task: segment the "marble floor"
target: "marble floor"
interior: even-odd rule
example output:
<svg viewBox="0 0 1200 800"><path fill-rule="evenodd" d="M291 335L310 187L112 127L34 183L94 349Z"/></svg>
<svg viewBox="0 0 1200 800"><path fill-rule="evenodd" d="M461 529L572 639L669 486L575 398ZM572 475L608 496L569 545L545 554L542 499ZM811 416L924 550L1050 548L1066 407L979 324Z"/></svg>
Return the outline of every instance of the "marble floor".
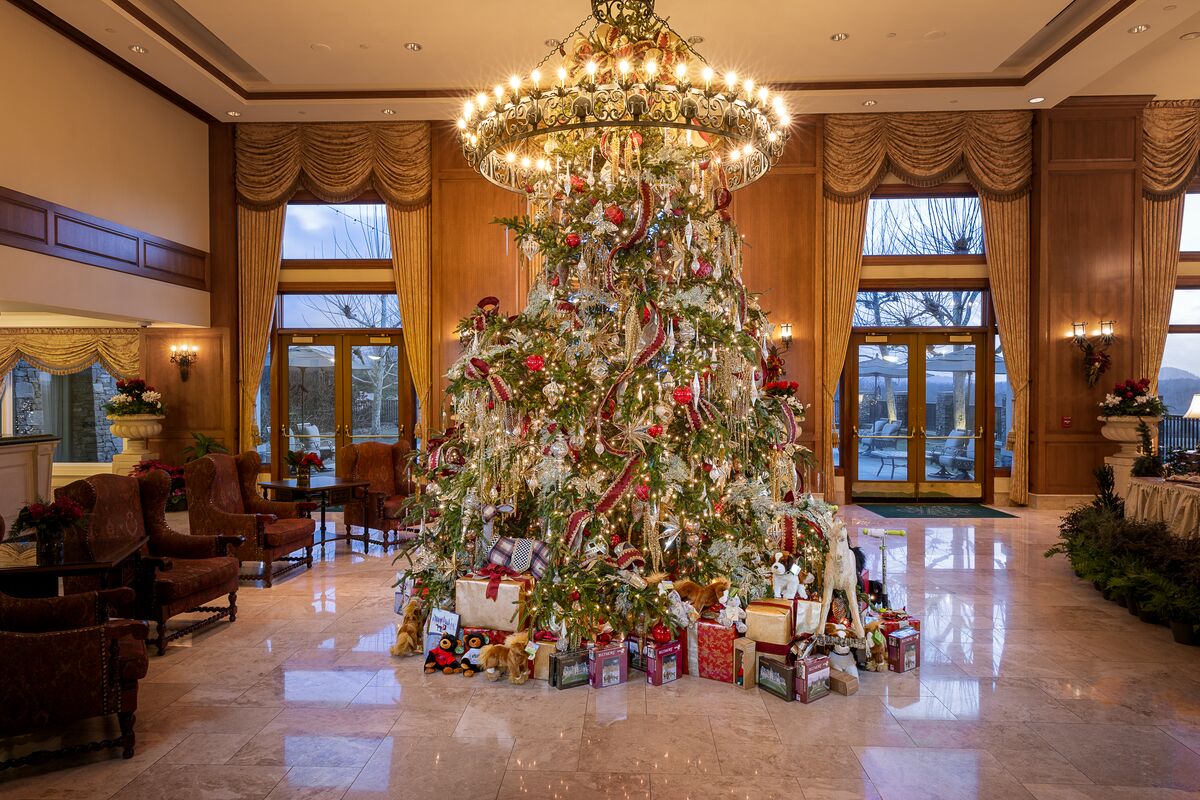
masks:
<svg viewBox="0 0 1200 800"><path fill-rule="evenodd" d="M858 696L829 696L811 705L784 702L764 692L689 677L660 688L637 682L607 689L558 691L534 680L522 687L459 676L423 675L418 659L396 660L387 655L393 628L390 558L381 551L329 544L313 569L281 580L271 591L249 586L239 593L239 620L174 643L140 685L137 756L128 761L108 752L0 774L0 799L141 800L432 798L643 798L666 799L1033 798L1040 800L1167 800L1200 796L1200 649L1173 644L1166 628L1144 625L1073 576L1065 561L1041 556L1055 534L1056 512L1020 511L1017 519L880 521L864 509L845 510L856 525L905 528L907 539L889 539L888 566L894 605L904 604L923 619L923 666L914 674L864 674ZM102 724L65 731L70 740L96 737ZM22 749L47 742L16 741Z"/></svg>

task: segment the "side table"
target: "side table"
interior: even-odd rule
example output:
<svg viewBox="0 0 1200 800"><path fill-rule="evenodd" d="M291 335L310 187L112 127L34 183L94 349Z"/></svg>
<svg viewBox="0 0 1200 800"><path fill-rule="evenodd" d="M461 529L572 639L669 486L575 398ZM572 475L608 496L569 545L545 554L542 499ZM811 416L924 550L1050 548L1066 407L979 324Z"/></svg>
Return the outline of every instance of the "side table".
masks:
<svg viewBox="0 0 1200 800"><path fill-rule="evenodd" d="M365 481L345 479L341 477L314 475L306 485L302 485L294 478L259 482L259 486L263 488L272 499L288 502L316 500L319 504L320 514L319 532L321 537L317 544L323 546L329 541L335 542L339 539L349 539L349 536L335 536L327 539L326 512L328 506L357 502L365 502L369 483Z"/></svg>

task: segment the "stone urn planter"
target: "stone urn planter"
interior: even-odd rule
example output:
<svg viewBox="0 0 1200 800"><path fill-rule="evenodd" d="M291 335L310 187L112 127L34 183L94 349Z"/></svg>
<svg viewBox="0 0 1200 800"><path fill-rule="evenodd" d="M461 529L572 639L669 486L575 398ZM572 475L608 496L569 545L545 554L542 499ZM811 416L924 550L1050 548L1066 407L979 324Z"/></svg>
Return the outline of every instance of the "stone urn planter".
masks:
<svg viewBox="0 0 1200 800"><path fill-rule="evenodd" d="M1105 457L1105 463L1113 467L1114 475L1114 488L1120 497L1126 497L1130 484L1130 469L1138 456L1138 448L1140 441L1138 430L1139 423L1144 421L1151 431L1152 440L1157 437L1157 427L1161 419L1157 416L1101 416L1097 418L1102 424L1101 433L1103 437L1118 444L1120 448L1116 454Z"/></svg>
<svg viewBox="0 0 1200 800"><path fill-rule="evenodd" d="M164 415L139 414L133 415L110 415L106 416L110 423L110 431L116 437L122 439L122 453L128 455L135 455L142 456L149 452L148 439L161 433Z"/></svg>

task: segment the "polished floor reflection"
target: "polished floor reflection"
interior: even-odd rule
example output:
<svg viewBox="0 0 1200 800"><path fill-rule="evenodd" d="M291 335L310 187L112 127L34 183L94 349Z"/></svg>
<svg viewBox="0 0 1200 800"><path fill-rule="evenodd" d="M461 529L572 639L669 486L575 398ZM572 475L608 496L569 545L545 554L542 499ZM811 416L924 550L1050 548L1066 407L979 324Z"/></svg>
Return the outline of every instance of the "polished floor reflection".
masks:
<svg viewBox="0 0 1200 800"><path fill-rule="evenodd" d="M923 665L917 674L864 674L861 693L805 705L692 677L657 689L638 682L601 690L556 691L537 681L518 687L471 678L422 674L417 658L399 662L386 654L392 636L391 559L381 551L329 545L311 572L294 573L270 590L243 588L238 621L174 642L141 685L138 754L128 762L100 753L0 775L2 800L170 798L176 800L419 798L718 798L836 800L855 798L1037 798L1041 800L1168 800L1200 796L1200 649L1175 645L1166 628L1146 626L1072 576L1065 562L1041 557L1055 533L1057 513L1021 511L1015 520L884 520L852 507L846 510L855 527L904 528L908 536L886 539L892 600L923 619ZM875 574L881 557L877 540L862 537ZM94 738L96 729L68 731L76 739Z"/></svg>

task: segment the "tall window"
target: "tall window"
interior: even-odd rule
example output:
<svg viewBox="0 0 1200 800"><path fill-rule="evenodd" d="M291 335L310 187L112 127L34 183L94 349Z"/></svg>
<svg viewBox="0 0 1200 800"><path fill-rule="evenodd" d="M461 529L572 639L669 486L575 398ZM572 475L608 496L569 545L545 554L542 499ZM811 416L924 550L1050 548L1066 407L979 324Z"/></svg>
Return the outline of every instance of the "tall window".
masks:
<svg viewBox="0 0 1200 800"><path fill-rule="evenodd" d="M1200 255L1200 192L1186 195L1185 200L1181 245L1181 252Z"/></svg>
<svg viewBox="0 0 1200 800"><path fill-rule="evenodd" d="M978 289L968 290L860 291L857 296L853 322L854 327L878 328L883 327L972 327L982 325L983 291Z"/></svg>
<svg viewBox="0 0 1200 800"><path fill-rule="evenodd" d="M290 203L286 211L282 256L283 260L378 260L391 258L391 247L387 224L386 209L382 203L326 205L318 204Z"/></svg>
<svg viewBox="0 0 1200 800"><path fill-rule="evenodd" d="M12 415L9 428L13 435L52 434L62 439L55 451L54 462L107 463L120 451L120 441L111 435L102 405L116 393L116 379L97 364L70 375L51 375L20 360L9 376L9 389L12 393Z"/></svg>
<svg viewBox="0 0 1200 800"><path fill-rule="evenodd" d="M869 202L863 253L867 256L922 256L978 255L983 253L983 231L979 200L976 196L940 196L936 197L872 197Z"/></svg>

